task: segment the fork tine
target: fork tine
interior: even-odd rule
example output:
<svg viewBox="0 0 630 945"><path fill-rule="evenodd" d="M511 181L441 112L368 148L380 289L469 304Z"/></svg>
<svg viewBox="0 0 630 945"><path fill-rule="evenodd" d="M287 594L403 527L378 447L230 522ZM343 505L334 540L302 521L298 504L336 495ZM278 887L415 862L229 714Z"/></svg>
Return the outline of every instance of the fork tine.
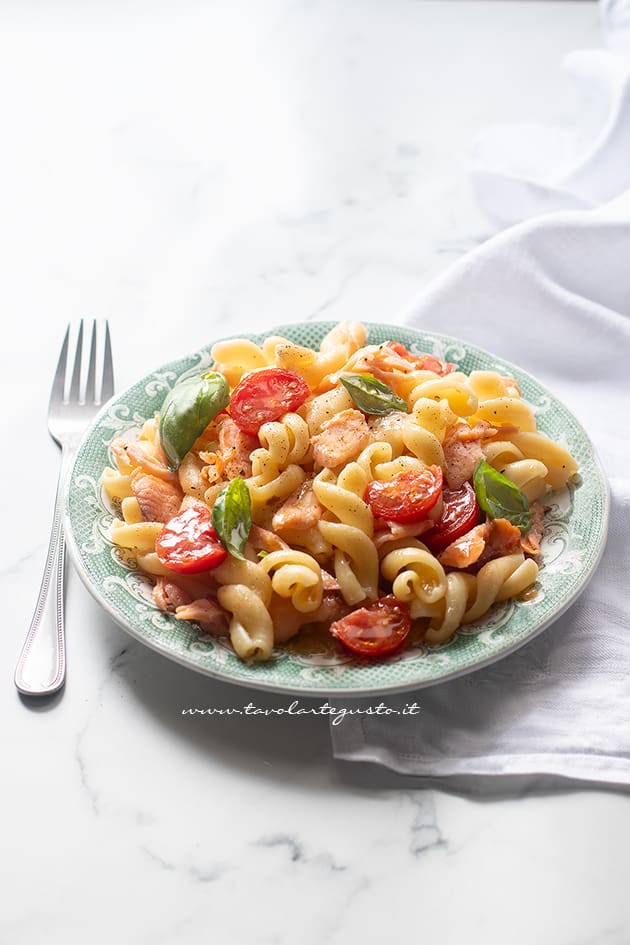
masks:
<svg viewBox="0 0 630 945"><path fill-rule="evenodd" d="M80 399L80 387L83 340L83 319L80 320L77 340L73 371L69 393L69 402L79 403Z"/></svg>
<svg viewBox="0 0 630 945"><path fill-rule="evenodd" d="M103 360L103 372L101 394L100 401L103 403L110 399L114 393L114 382L113 363L111 343L108 320L105 323L105 338Z"/></svg>
<svg viewBox="0 0 630 945"><path fill-rule="evenodd" d="M68 324L65 334L54 377L50 398L51 402L61 403L64 399L64 390L68 351L70 328Z"/></svg>
<svg viewBox="0 0 630 945"><path fill-rule="evenodd" d="M96 392L96 353L97 331L97 322L93 319L91 338L89 362L85 393L85 400L89 403L91 398L94 403L97 403Z"/></svg>

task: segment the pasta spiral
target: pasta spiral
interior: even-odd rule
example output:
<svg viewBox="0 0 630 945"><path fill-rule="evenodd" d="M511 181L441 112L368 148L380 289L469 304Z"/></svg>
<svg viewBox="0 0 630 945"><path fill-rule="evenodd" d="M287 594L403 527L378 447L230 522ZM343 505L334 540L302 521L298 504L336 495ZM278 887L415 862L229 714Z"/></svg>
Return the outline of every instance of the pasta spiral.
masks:
<svg viewBox="0 0 630 945"><path fill-rule="evenodd" d="M328 469L323 470L314 478L313 491L322 505L337 521L323 520L319 522L318 528L322 536L334 549L334 570L344 598L348 604L355 604L367 598L373 601L378 595L378 555L371 538L373 531L373 517L370 509L357 493L360 483L368 482L359 464L353 463L338 478Z"/></svg>
<svg viewBox="0 0 630 945"><path fill-rule="evenodd" d="M538 565L530 558L526 559L521 552L507 555L488 562L479 571L476 578L474 598L462 617L462 623L470 623L484 615L495 602L503 601L516 596L533 584L538 574Z"/></svg>
<svg viewBox="0 0 630 945"><path fill-rule="evenodd" d="M233 649L243 660L262 661L272 657L274 641L284 642L308 623L354 620L347 611L370 609L368 622L390 605L402 619L424 620L423 641L444 645L461 627L479 620L496 603L517 597L535 582L544 548L544 497L571 482L578 465L565 444L555 442L537 428L538 412L523 397L516 380L495 370L464 371L435 355L418 353L395 341L367 345L365 325L349 321L334 326L314 349L274 334L258 344L240 337L218 342L211 348L215 371L224 375L233 400L197 436L192 448L180 458L176 473L168 466L160 442L159 416L151 416L131 432L114 438L100 484L114 515L110 533L114 545L157 583L156 604L164 610L177 597L216 610L218 633L227 626ZM212 554L188 574L186 535L181 540L182 561L168 556L161 530L180 512L182 522L202 521ZM476 471L483 459L510 482L502 482L504 502L485 502ZM484 468L488 493L502 480ZM475 489L487 514L476 517ZM342 381L353 374L352 395ZM490 517L505 508L508 520ZM520 512L510 512L510 497L514 498ZM256 371L268 379L256 387ZM387 633L387 619L378 629Z"/></svg>
<svg viewBox="0 0 630 945"><path fill-rule="evenodd" d="M232 614L229 626L230 639L237 654L244 660L264 661L270 658L273 647L274 631L268 608L271 597L272 588L270 579L261 566L247 560L228 558L212 573L221 586L216 593L219 604Z"/></svg>
<svg viewBox="0 0 630 945"><path fill-rule="evenodd" d="M443 567L434 555L419 541L411 539L394 542L384 547L384 554L380 564L382 576L392 584L393 593L400 600L407 603L418 601L428 605L434 604L445 595L447 588L447 580Z"/></svg>
<svg viewBox="0 0 630 945"><path fill-rule="evenodd" d="M290 598L295 609L302 613L310 613L316 610L321 604L323 592L323 585L321 569L317 561L309 554L292 550L273 552L264 557L260 566L270 576L273 591L283 598Z"/></svg>

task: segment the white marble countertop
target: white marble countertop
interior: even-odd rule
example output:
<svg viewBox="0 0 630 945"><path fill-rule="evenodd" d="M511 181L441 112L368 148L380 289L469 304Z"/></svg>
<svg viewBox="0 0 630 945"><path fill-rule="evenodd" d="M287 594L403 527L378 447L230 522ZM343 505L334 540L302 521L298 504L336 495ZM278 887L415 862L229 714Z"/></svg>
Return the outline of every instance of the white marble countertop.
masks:
<svg viewBox="0 0 630 945"><path fill-rule="evenodd" d="M0 273L2 421L5 463L1 572L7 617L2 635L2 828L0 941L16 945L50 942L252 945L369 945L386 940L568 945L624 945L630 938L626 889L630 852L630 798L604 790L471 796L411 787L384 773L333 761L324 718L186 718L184 706L239 704L252 694L189 673L134 642L104 615L71 571L67 587L68 682L62 694L48 703L25 704L12 687L12 672L38 588L52 505L57 452L47 435L45 404L65 322L83 316L111 319L119 388L172 357L194 350L218 334L312 318L393 320L412 294L489 232L465 188L465 153L478 127L518 117L565 122L577 105L559 65L565 51L599 43L596 6L587 3L276 0L220 3L4 2L0 6ZM272 696L255 695L259 706L279 704Z"/></svg>

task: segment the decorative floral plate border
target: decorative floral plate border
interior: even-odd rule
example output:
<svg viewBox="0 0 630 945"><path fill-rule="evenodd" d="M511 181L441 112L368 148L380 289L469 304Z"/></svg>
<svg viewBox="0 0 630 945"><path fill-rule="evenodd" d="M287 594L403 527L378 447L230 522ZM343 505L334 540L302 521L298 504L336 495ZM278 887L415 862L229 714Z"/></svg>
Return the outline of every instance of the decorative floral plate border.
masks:
<svg viewBox="0 0 630 945"><path fill-rule="evenodd" d="M554 495L543 543L543 561L535 597L527 601L509 601L495 606L488 615L457 633L447 644L430 647L420 642L380 662L355 659L332 646L306 655L279 646L267 664L247 664L236 657L227 639L216 639L201 632L196 626L158 611L152 603L150 581L142 573L126 568L108 535L113 513L98 482L103 467L111 462L108 446L117 434L139 431L144 420L158 411L165 396L178 378L202 372L211 365L210 346L168 364L137 382L106 405L85 434L68 477L66 497L66 533L73 560L88 589L115 621L141 642L173 660L209 676L251 687L287 693L318 696L379 694L423 687L478 669L514 651L552 623L580 594L597 565L605 543L609 508L608 487L598 459L586 433L570 411L536 380L515 366L473 346L450 337L389 325L367 324L369 344L396 338L417 352L426 352L453 362L467 373L474 369L494 369L514 377L535 412L539 429L569 448L580 466L580 482ZM274 331L245 336L258 343L271 334L279 334L305 346L316 347L333 323L317 322L284 326Z"/></svg>

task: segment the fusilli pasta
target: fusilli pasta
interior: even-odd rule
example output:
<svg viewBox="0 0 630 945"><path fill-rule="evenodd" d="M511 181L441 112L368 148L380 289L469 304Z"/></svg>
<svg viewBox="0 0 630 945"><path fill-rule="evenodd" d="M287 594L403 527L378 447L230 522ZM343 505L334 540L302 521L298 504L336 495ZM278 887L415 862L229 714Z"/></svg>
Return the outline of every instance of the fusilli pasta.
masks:
<svg viewBox="0 0 630 945"><path fill-rule="evenodd" d="M172 470L161 448L159 415L148 419L137 437L118 437L111 445L111 463L102 473L102 489L117 511L111 529L112 542L158 583L168 581L180 588L176 598L199 602L223 620L235 652L245 660L269 660L275 644L310 624L327 623L342 642L362 655L388 653L394 626L401 644L412 621L419 621L424 642L443 645L461 627L482 618L495 603L518 597L537 581L546 494L565 486L578 471L570 451L538 431L535 414L512 377L477 369L468 374L431 355L412 352L396 341L366 346L366 330L360 323L344 322L330 330L316 351L272 335L261 346L243 338L218 342L212 349L215 370L229 387L229 412L218 412ZM230 485L238 480L247 503L225 509ZM169 594L155 595L158 606L168 609ZM202 553L213 542L214 554L206 561ZM180 527L183 514L195 534Z"/></svg>

